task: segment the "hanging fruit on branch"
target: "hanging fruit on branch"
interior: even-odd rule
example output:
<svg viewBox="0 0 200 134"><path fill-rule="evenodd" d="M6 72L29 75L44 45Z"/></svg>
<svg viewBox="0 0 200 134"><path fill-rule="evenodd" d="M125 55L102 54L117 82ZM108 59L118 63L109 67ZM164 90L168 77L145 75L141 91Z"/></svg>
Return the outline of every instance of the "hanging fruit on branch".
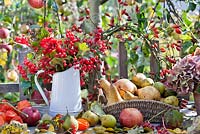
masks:
<svg viewBox="0 0 200 134"><path fill-rule="evenodd" d="M43 7L44 5L44 4L43 0L28 0L29 5L33 8L34 8L38 9Z"/></svg>

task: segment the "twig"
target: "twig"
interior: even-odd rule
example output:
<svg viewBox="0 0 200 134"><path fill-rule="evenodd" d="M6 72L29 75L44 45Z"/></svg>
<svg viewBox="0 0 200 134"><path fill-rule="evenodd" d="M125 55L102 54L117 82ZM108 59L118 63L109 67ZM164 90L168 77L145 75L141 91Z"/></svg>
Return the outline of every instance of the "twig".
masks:
<svg viewBox="0 0 200 134"><path fill-rule="evenodd" d="M154 8L153 6L153 13L150 19L150 21L152 20L154 15L156 11L156 9L158 5L160 2L160 0L158 0L158 1L155 6ZM149 22L149 24L147 28L149 28L150 24Z"/></svg>
<svg viewBox="0 0 200 134"><path fill-rule="evenodd" d="M61 27L61 23L59 15L57 3L56 6L56 13L58 21L59 31L61 35L61 38L63 38L62 30ZM56 3L55 0L54 1L54 3Z"/></svg>
<svg viewBox="0 0 200 134"><path fill-rule="evenodd" d="M44 20L43 25L45 29L45 27L46 23L45 25L46 19L46 0L44 0Z"/></svg>
<svg viewBox="0 0 200 134"><path fill-rule="evenodd" d="M165 130L166 129L167 129L164 122L164 118L162 116L162 124Z"/></svg>
<svg viewBox="0 0 200 134"><path fill-rule="evenodd" d="M109 0L100 0L100 4L102 5L108 1Z"/></svg>
<svg viewBox="0 0 200 134"><path fill-rule="evenodd" d="M13 108L13 109L21 114L22 114L27 117L29 117L27 114L15 108L14 106L7 102L0 102L0 104L6 104Z"/></svg>
<svg viewBox="0 0 200 134"><path fill-rule="evenodd" d="M149 122L153 119L166 111L168 110L166 109L164 109L164 110L153 116L148 120Z"/></svg>

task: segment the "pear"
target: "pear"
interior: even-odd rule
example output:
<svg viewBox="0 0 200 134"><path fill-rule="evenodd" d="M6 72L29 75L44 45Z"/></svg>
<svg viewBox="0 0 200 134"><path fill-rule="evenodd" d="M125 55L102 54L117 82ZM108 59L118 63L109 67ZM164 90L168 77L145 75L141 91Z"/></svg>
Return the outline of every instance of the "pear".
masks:
<svg viewBox="0 0 200 134"><path fill-rule="evenodd" d="M64 124L63 122L63 127L65 130L69 130L71 128L76 128L74 129L78 130L78 122L75 118L75 117L67 114L65 117Z"/></svg>
<svg viewBox="0 0 200 134"><path fill-rule="evenodd" d="M145 78L147 79L144 79L140 86L143 87L150 86L154 84L154 83L153 79L149 78Z"/></svg>
<svg viewBox="0 0 200 134"><path fill-rule="evenodd" d="M99 122L99 118L98 115L93 112L89 110L85 112L82 116L82 118L86 119L90 124L90 126L94 126Z"/></svg>
<svg viewBox="0 0 200 134"><path fill-rule="evenodd" d="M117 122L115 117L112 115L106 114L108 115L103 115L100 117L101 125L108 128L114 128L115 127Z"/></svg>
<svg viewBox="0 0 200 134"><path fill-rule="evenodd" d="M175 96L169 96L164 99L164 103L169 104L174 106L178 106L179 102L178 98Z"/></svg>

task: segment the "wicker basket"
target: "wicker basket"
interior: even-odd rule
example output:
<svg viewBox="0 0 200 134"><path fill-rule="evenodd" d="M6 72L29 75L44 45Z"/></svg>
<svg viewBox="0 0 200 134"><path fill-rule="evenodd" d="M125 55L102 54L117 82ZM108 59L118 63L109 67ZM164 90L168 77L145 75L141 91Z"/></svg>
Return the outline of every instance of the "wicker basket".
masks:
<svg viewBox="0 0 200 134"><path fill-rule="evenodd" d="M157 115L156 117L151 120L151 122L157 123L161 122L162 118L162 116L166 111L174 109L178 110L178 108L164 103L159 101L151 100L132 100L128 101L125 101L121 102L111 105L103 107L104 112L107 114L111 114L115 116L118 121L119 119L119 115L122 110L122 109L127 108L135 108L139 109L142 113L144 117L144 120L148 120L152 118L153 116Z"/></svg>

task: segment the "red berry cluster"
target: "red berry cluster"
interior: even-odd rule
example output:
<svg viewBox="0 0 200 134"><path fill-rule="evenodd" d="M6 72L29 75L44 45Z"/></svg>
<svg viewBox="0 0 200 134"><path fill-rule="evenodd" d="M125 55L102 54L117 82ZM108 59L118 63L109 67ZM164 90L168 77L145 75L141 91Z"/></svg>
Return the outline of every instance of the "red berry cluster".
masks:
<svg viewBox="0 0 200 134"><path fill-rule="evenodd" d="M19 72L21 75L23 79L28 80L29 80L27 76L27 72L23 67L22 65L18 65L18 67L17 67Z"/></svg>
<svg viewBox="0 0 200 134"><path fill-rule="evenodd" d="M18 44L23 44L29 46L30 46L29 41L23 34L22 37L17 37L15 38L15 42L20 43Z"/></svg>
<svg viewBox="0 0 200 134"><path fill-rule="evenodd" d="M161 126L155 126L150 123L151 122L145 121L142 125L143 128L147 128L151 129L155 132L157 132L157 134L170 134L167 129Z"/></svg>
<svg viewBox="0 0 200 134"><path fill-rule="evenodd" d="M155 38L159 38L159 31L157 27L156 28L154 24L151 28L151 29L153 33Z"/></svg>
<svg viewBox="0 0 200 134"><path fill-rule="evenodd" d="M177 51L181 51L181 42L178 41L177 43L172 43L167 45L167 49L168 48L176 49Z"/></svg>
<svg viewBox="0 0 200 134"><path fill-rule="evenodd" d="M172 26L172 27L177 34L181 34L182 33L179 25L175 24Z"/></svg>
<svg viewBox="0 0 200 134"><path fill-rule="evenodd" d="M95 70L99 70L100 68L101 62L101 58L102 56L108 48L106 41L102 40L102 32L103 32L101 28L97 28L93 33L88 34L84 34L80 28L75 25L74 25L71 30L66 30L66 37L61 39L58 39L50 36L42 38L38 43L38 46L31 46L34 54L34 57L31 59L24 59L24 67L20 66L18 68L20 73L25 80L28 80L27 75L28 74L33 74L33 75L40 69L44 70L44 73L39 76L43 78L43 83L47 83L51 82L51 76L56 72L63 71L73 66L76 68L74 69L79 69L81 73L81 86L85 85L85 81L86 74ZM78 46L81 44L86 44L88 48L88 49L83 52L81 48ZM23 39L27 39L24 37L20 38L19 36L16 41L20 41ZM89 10L86 10L87 14L89 14Z"/></svg>

